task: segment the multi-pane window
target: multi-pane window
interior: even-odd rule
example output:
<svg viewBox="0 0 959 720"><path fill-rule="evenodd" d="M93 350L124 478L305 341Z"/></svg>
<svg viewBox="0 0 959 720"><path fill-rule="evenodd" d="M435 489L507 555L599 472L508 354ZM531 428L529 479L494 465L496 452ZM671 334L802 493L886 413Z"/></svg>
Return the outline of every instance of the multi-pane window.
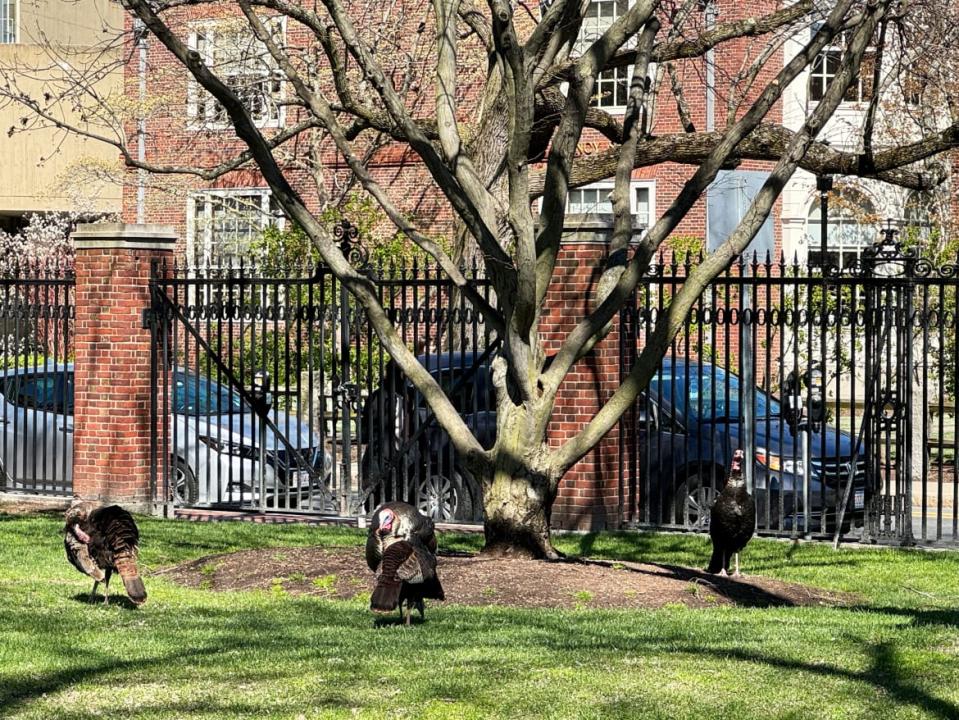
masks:
<svg viewBox="0 0 959 720"><path fill-rule="evenodd" d="M607 182L573 189L568 192L566 215L613 215L612 196L613 184ZM634 217L634 227L647 229L654 218L654 185L651 181L632 182L631 191L631 211Z"/></svg>
<svg viewBox="0 0 959 720"><path fill-rule="evenodd" d="M809 77L809 100L817 102L822 100L828 87L839 71L843 50L839 48L826 48L813 62ZM843 102L865 102L871 100L873 93L873 79L876 55L874 51L867 51L864 55L856 78L845 92ZM818 32L818 26L813 28L813 33Z"/></svg>
<svg viewBox="0 0 959 720"><path fill-rule="evenodd" d="M616 19L628 10L630 0L592 0L589 5L583 18L579 36L574 48L574 54L581 55L603 34ZM629 67L621 67L602 72L597 79L594 97L592 102L594 106L605 108L622 108L626 106L629 90Z"/></svg>
<svg viewBox="0 0 959 720"><path fill-rule="evenodd" d="M807 219L807 243L809 247L809 264L820 268L824 263L841 268L851 265L858 259L863 250L875 242L877 235L876 223L877 217L872 202L861 193L849 188L830 198L826 231L826 258L822 257L822 231L820 203L818 199L811 204Z"/></svg>
<svg viewBox="0 0 959 720"><path fill-rule="evenodd" d="M17 42L17 0L0 0L0 44L12 44Z"/></svg>
<svg viewBox="0 0 959 720"><path fill-rule="evenodd" d="M225 266L236 263L242 258L248 257L251 244L270 224L282 225L282 217L271 200L270 191L263 189L243 190L213 190L197 193L190 197L188 207L188 240L190 259L198 265L207 263L218 266Z"/></svg>
<svg viewBox="0 0 959 720"><path fill-rule="evenodd" d="M282 77L274 59L264 45L257 40L245 22L232 20L207 23L197 26L190 36L190 47L197 51L207 66L234 91L250 113L257 127L276 127L282 125L284 118L282 99L283 88ZM229 126L229 118L223 106L191 80L188 92L188 116L190 120L209 128L224 128ZM282 47L285 24L280 18L266 24Z"/></svg>

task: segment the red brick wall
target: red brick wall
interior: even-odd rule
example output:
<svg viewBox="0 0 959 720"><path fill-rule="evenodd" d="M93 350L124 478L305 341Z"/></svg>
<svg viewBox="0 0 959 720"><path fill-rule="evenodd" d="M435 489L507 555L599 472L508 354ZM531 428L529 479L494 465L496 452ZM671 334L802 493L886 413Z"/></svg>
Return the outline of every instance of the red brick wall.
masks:
<svg viewBox="0 0 959 720"><path fill-rule="evenodd" d="M75 409L73 478L74 492L84 497L121 502L125 505L142 510L150 509L151 361L152 349L150 331L143 328L143 311L151 306L149 287L151 260L163 251L139 248L85 248L83 239L78 239L76 256L75 381Z"/></svg>

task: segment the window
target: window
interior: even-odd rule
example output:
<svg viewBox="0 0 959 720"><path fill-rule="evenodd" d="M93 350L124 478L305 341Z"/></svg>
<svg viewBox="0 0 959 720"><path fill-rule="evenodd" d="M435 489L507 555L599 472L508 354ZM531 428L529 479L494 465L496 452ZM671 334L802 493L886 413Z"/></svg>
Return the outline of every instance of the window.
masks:
<svg viewBox="0 0 959 720"><path fill-rule="evenodd" d="M12 44L17 42L17 0L0 0L0 44Z"/></svg>
<svg viewBox="0 0 959 720"><path fill-rule="evenodd" d="M271 199L269 191L265 189L244 190L212 190L199 193L189 197L187 219L188 253L195 264L229 265L248 255L251 242L270 224L283 225L283 218Z"/></svg>
<svg viewBox="0 0 959 720"><path fill-rule="evenodd" d="M821 248L821 215L819 198L815 199L811 205L807 218L807 241L809 249L809 265L821 267L825 264L842 269L855 263L864 249L875 242L877 217L872 202L860 192L850 188L846 188L829 198L826 244L826 257L823 258Z"/></svg>
<svg viewBox="0 0 959 720"><path fill-rule="evenodd" d="M587 9L582 22L580 33L574 48L574 55L581 55L603 34L616 19L627 11L631 0L592 0ZM626 107L629 91L629 66L605 71L598 76L592 105L606 109Z"/></svg>
<svg viewBox="0 0 959 720"><path fill-rule="evenodd" d="M911 191L906 198L903 215L903 225L901 229L902 239L911 244L915 242L923 243L929 240L934 231L934 219L938 216L936 199L931 193L919 191Z"/></svg>
<svg viewBox="0 0 959 720"><path fill-rule="evenodd" d="M19 407L45 412L73 415L74 384L72 373L57 371L49 374L35 375L13 375L6 381L4 393L8 400Z"/></svg>
<svg viewBox="0 0 959 720"><path fill-rule="evenodd" d="M843 50L836 47L825 49L814 61L809 76L809 100L817 102L822 100L829 85L839 71ZM873 93L872 87L876 53L868 50L864 55L856 78L847 90L843 98L843 102L865 102L871 100ZM818 27L813 29L814 33L818 31Z"/></svg>
<svg viewBox="0 0 959 720"><path fill-rule="evenodd" d="M257 127L278 127L284 123L284 113L281 101L283 88L282 77L273 58L266 49L254 36L245 21L221 21L197 26L190 36L190 48L197 51L207 66L231 88L249 110ZM229 127L229 119L224 108L210 95L199 88L192 79L188 88L188 119L204 127L214 129ZM282 46L285 23L278 19L267 24Z"/></svg>
<svg viewBox="0 0 959 720"><path fill-rule="evenodd" d="M566 215L613 215L612 198L613 182L605 182L573 189L568 192ZM655 184L651 181L634 181L631 185L631 211L634 217L634 227L647 229L654 218L654 194Z"/></svg>

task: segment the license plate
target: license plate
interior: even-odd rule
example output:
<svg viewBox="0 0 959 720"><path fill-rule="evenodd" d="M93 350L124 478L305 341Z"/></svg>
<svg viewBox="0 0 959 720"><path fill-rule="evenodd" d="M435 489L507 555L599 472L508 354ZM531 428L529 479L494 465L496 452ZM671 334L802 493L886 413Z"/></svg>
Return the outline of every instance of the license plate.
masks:
<svg viewBox="0 0 959 720"><path fill-rule="evenodd" d="M856 490L854 494L854 509L859 510L864 509L864 490Z"/></svg>
<svg viewBox="0 0 959 720"><path fill-rule="evenodd" d="M291 492L296 491L306 492L310 489L311 481L310 474L306 471L296 471L290 475L288 486Z"/></svg>

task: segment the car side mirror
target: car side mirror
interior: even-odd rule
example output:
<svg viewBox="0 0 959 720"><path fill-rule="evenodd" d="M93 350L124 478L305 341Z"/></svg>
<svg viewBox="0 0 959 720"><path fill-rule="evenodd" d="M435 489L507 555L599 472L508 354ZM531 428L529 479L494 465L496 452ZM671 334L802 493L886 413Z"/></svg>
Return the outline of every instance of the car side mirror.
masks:
<svg viewBox="0 0 959 720"><path fill-rule="evenodd" d="M659 426L658 410L655 404L647 400L640 405L637 415L637 423L640 430L644 430L648 432L655 432Z"/></svg>

